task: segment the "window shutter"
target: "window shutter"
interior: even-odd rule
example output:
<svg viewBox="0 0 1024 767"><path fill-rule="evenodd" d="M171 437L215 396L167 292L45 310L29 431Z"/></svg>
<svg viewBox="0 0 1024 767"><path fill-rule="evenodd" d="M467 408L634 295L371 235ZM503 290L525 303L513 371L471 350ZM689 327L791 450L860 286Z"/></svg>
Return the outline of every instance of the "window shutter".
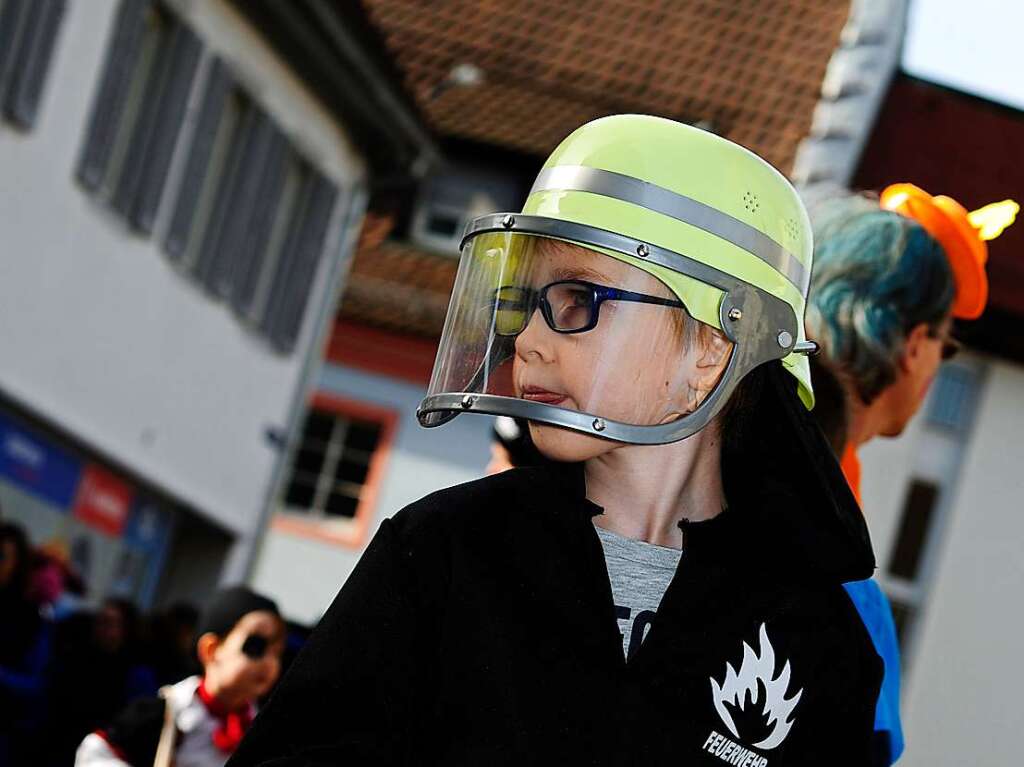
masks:
<svg viewBox="0 0 1024 767"><path fill-rule="evenodd" d="M151 137L158 119L162 87L171 64L172 38L175 33L167 29L167 25L174 23L161 13L155 27L159 29L156 49L153 54L153 64L148 72L143 73L145 78L142 97L136 114L129 113L123 118L132 123L125 127L131 130L123 163L120 168L112 199L112 207L126 219L135 199L136 192L140 186L146 157L149 150ZM174 24L176 28L182 25Z"/></svg>
<svg viewBox="0 0 1024 767"><path fill-rule="evenodd" d="M238 178L245 175L244 160L259 130L259 113L250 102L246 102L237 131L232 137L228 157L217 183L211 211L198 255L193 267L193 271L198 280L213 294L216 290L216 281L219 276L220 263L224 255L221 249L236 213L234 196L239 188Z"/></svg>
<svg viewBox="0 0 1024 767"><path fill-rule="evenodd" d="M26 20L29 15L31 4L30 0L6 0L0 7L0 103L5 102L8 90L13 87L14 72L19 50L19 40Z"/></svg>
<svg viewBox="0 0 1024 767"><path fill-rule="evenodd" d="M36 0L30 4L29 16L26 20L16 56L17 62L11 78L4 102L4 112L11 121L23 129L28 130L34 126L45 80L48 73L57 36L66 6L65 0Z"/></svg>
<svg viewBox="0 0 1024 767"><path fill-rule="evenodd" d="M99 188L103 180L113 147L139 47L145 14L151 0L122 0L115 22L99 86L95 96L85 140L79 162L77 174L79 180L87 189L94 191Z"/></svg>
<svg viewBox="0 0 1024 767"><path fill-rule="evenodd" d="M276 272L271 294L264 317L263 328L274 346L283 352L291 352L298 336L322 251L331 215L337 196L337 189L329 180L319 174L310 176L304 201L292 223Z"/></svg>
<svg viewBox="0 0 1024 767"><path fill-rule="evenodd" d="M256 308L257 290L268 260L268 245L284 185L288 147L287 141L279 131L272 127L254 196L249 224L245 229L235 258L233 287L231 297L234 308L244 316L252 317Z"/></svg>
<svg viewBox="0 0 1024 767"><path fill-rule="evenodd" d="M176 22L168 44L161 70L154 79L154 91L139 119L114 201L114 207L128 218L133 228L145 234L151 233L162 196L172 156L183 123L189 95L202 48L199 38L184 24Z"/></svg>
<svg viewBox="0 0 1024 767"><path fill-rule="evenodd" d="M217 203L218 224L204 244L204 260L207 266L204 282L215 294L230 299L234 292L234 282L240 275L245 261L261 254L244 251L254 226L258 223L254 215L258 197L260 182L276 132L270 119L259 109L252 106L246 128L236 146L237 150L229 171L220 190L220 198Z"/></svg>
<svg viewBox="0 0 1024 767"><path fill-rule="evenodd" d="M200 111L193 134L170 225L165 239L164 248L168 256L174 260L180 260L186 251L199 197L205 180L217 132L232 83L226 67L220 59L215 59L211 64L207 77Z"/></svg>

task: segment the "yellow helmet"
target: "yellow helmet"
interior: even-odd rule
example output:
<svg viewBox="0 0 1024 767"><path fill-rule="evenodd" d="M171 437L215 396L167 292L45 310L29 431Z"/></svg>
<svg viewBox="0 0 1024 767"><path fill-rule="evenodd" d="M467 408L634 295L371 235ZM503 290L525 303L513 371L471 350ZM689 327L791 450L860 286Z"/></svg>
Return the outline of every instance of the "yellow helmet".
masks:
<svg viewBox="0 0 1024 767"><path fill-rule="evenodd" d="M803 317L811 269L812 239L808 216L795 190L776 169L746 149L713 134L663 118L640 115L621 115L598 119L577 129L558 146L541 169L521 213L500 213L475 219L466 229L459 272L430 387L418 413L422 425L435 426L465 411L524 417L624 442L652 444L681 440L704 426L723 406L737 383L755 366L777 359L794 378L801 401L811 409L813 396L806 355L817 347L805 339ZM523 399L510 392L502 367L514 354L508 334L500 332L509 315L507 307L510 290L528 293L533 289L507 287L527 283L535 237L564 241L609 257L656 278L674 294L690 316L721 331L735 346L720 384L695 411L666 423L640 423ZM595 293L596 301L616 299Z"/></svg>

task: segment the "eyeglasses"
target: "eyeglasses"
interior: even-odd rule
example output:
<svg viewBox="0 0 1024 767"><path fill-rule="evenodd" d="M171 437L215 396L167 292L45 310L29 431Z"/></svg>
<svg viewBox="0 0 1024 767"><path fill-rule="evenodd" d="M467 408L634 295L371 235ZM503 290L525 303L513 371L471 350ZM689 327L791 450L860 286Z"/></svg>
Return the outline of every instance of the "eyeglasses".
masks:
<svg viewBox="0 0 1024 767"><path fill-rule="evenodd" d="M515 336L523 331L538 308L551 330L563 334L583 333L597 326L601 305L606 301L623 301L685 309L685 305L679 301L613 288L579 280L564 280L550 283L537 290L519 287L505 286L497 289L491 307L494 317L495 333L500 336Z"/></svg>

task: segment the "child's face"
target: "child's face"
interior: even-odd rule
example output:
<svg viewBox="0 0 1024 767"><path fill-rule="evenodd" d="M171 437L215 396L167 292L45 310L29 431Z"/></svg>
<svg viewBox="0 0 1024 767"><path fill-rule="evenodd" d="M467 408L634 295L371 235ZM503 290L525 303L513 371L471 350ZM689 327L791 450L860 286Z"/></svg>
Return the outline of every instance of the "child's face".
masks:
<svg viewBox="0 0 1024 767"><path fill-rule="evenodd" d="M694 410L717 382L728 355L726 350L709 369L703 342L706 334L697 334L689 350L684 342L684 324L694 322L683 309L623 301L607 301L600 306L597 326L579 334L560 334L552 330L538 310L516 339L513 375L516 396L635 425L655 425L670 422ZM531 281L535 289L556 281L577 279L670 300L677 298L658 278L620 261L573 245L551 241L543 247ZM616 443L541 424L531 423L531 434L539 449L551 458L568 461L586 460L621 446Z"/></svg>
<svg viewBox="0 0 1024 767"><path fill-rule="evenodd" d="M285 641L285 631L281 619L272 613L264 611L247 613L224 638L203 648L203 639L200 640L200 654L209 687L224 705L233 709L262 697L273 686L280 672L280 661Z"/></svg>

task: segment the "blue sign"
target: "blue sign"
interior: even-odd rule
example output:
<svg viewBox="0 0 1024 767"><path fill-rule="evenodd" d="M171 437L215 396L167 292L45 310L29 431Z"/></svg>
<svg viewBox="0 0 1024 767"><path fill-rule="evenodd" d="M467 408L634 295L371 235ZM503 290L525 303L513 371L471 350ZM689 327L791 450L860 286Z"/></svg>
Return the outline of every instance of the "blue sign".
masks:
<svg viewBox="0 0 1024 767"><path fill-rule="evenodd" d="M164 548L169 538L171 522L169 512L149 500L140 500L133 505L122 535L125 542L150 554L159 554Z"/></svg>
<svg viewBox="0 0 1024 767"><path fill-rule="evenodd" d="M0 414L0 476L29 493L57 506L63 511L68 511L74 499L82 469L82 463L63 449L52 444L41 436L29 430Z"/></svg>
<svg viewBox="0 0 1024 767"><path fill-rule="evenodd" d="M144 607L151 607L163 567L171 534L173 520L168 510L147 499L139 499L134 503L123 532L123 539L127 546L122 555L124 574L111 587L112 591L131 598Z"/></svg>

